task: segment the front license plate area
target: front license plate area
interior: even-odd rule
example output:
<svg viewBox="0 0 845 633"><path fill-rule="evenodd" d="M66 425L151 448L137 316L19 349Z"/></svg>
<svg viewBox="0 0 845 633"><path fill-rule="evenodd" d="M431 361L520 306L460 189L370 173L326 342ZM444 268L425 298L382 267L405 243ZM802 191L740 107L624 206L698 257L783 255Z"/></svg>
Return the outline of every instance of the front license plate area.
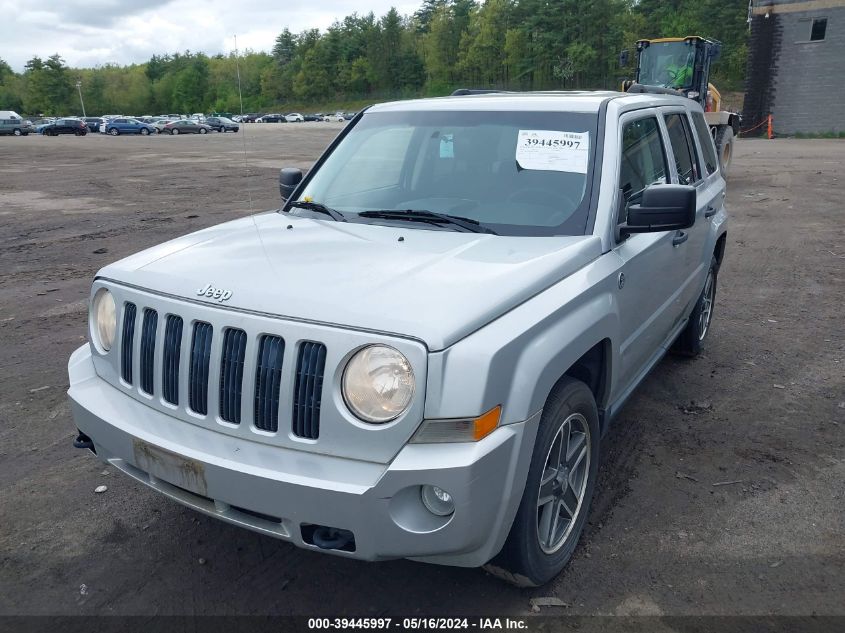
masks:
<svg viewBox="0 0 845 633"><path fill-rule="evenodd" d="M136 438L133 442L133 448L136 466L154 476L167 482L201 496L207 497L207 486L203 464L162 448L155 446Z"/></svg>

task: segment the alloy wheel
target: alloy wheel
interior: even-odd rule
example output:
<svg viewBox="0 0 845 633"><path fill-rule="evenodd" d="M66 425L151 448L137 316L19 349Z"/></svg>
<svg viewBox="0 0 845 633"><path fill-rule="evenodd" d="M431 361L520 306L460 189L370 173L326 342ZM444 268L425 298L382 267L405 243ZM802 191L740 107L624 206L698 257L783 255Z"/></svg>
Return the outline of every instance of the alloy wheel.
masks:
<svg viewBox="0 0 845 633"><path fill-rule="evenodd" d="M564 545L574 526L582 506L587 485L590 463L590 430L586 419L581 413L572 413L560 426L553 440L543 468L537 499L537 534L541 550L547 554L554 554Z"/></svg>

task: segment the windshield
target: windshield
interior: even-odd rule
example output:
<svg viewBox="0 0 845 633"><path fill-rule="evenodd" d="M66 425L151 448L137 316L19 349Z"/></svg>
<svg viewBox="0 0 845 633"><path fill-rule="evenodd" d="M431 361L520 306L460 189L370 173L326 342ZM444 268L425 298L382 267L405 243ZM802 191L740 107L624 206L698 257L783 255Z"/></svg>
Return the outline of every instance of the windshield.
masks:
<svg viewBox="0 0 845 633"><path fill-rule="evenodd" d="M587 221L597 119L596 113L476 111L368 112L311 175L298 199L318 203L342 212L349 221L390 224L396 221L357 215L369 211L426 211L471 219L501 235L584 235ZM414 228L426 229L439 228L421 223ZM443 226L447 230L456 230L454 226Z"/></svg>
<svg viewBox="0 0 845 633"><path fill-rule="evenodd" d="M640 56L639 84L654 85L670 88L685 89L692 88L695 57L695 46L693 41L679 41L675 42L662 42L652 43L643 49Z"/></svg>

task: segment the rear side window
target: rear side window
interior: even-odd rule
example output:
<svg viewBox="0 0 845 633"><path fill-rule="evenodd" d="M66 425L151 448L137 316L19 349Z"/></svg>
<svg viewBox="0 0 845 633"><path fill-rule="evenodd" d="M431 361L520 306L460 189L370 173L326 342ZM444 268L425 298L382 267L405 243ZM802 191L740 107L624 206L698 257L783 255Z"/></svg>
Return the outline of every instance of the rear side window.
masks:
<svg viewBox="0 0 845 633"><path fill-rule="evenodd" d="M643 190L651 184L667 182L666 176L667 172L665 153L658 123L654 116L629 122L624 126L622 136L622 150L620 176L620 187L627 203L636 202L641 196Z"/></svg>
<svg viewBox="0 0 845 633"><path fill-rule="evenodd" d="M693 140L687 117L681 114L670 114L665 117L668 134L675 160L675 164L679 179L679 183L683 185L691 185L700 180L700 172Z"/></svg>
<svg viewBox="0 0 845 633"><path fill-rule="evenodd" d="M692 113L692 118L703 154L703 162L708 175L714 173L717 168L717 159L712 137L710 131L703 114L699 112Z"/></svg>

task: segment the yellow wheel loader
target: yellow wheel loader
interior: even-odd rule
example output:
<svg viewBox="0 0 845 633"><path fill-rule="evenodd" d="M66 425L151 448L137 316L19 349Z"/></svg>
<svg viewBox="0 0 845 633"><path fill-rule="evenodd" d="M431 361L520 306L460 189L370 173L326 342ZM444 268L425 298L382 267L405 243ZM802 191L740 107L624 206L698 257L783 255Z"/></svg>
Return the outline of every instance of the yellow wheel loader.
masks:
<svg viewBox="0 0 845 633"><path fill-rule="evenodd" d="M705 117L714 139L723 175L727 176L732 158L734 138L740 131L740 114L721 110L721 93L709 81L710 67L720 54L722 43L699 36L688 36L683 38L640 39L636 45L637 61L635 79L624 81L622 91L635 92L654 92L679 94L699 102L705 111ZM620 54L620 64L625 67L628 62L628 50Z"/></svg>

